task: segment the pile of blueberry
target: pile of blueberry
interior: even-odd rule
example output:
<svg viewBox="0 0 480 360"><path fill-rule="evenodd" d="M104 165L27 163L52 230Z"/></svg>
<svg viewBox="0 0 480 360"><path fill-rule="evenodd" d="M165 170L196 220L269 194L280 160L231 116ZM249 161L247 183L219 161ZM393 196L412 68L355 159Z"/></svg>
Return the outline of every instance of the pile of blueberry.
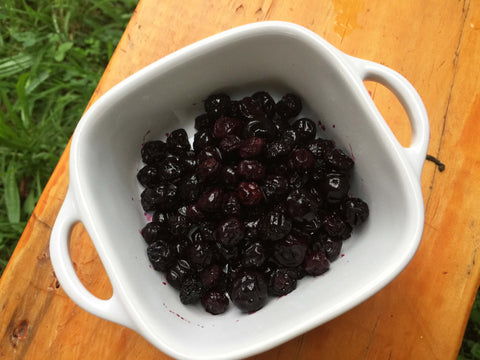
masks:
<svg viewBox="0 0 480 360"><path fill-rule="evenodd" d="M286 94L277 102L264 90L239 100L232 100L226 93L211 94L204 102L205 112L195 119L195 133L192 149L185 129L173 130L165 140L147 141L140 150L145 166L137 173L137 179L145 188L141 195L141 205L146 212L153 213L152 220L140 231L148 245L147 254L154 269L165 273L167 282L179 291L180 301L185 304L201 303L205 310L213 314L225 313L231 300L243 313L257 311L265 305L269 296L283 296L293 291L302 277L321 275L329 269L329 264L339 256L343 241L351 236L352 229L365 221L369 214L369 207L363 200L349 195L350 182L354 161L330 140L317 137L317 126L311 119L298 117L302 109L302 100L294 94Z"/></svg>

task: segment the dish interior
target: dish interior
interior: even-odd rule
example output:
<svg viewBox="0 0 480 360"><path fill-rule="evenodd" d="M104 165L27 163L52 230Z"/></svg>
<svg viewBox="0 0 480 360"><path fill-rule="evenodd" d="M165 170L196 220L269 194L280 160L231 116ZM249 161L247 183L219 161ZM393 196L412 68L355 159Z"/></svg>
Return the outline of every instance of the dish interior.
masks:
<svg viewBox="0 0 480 360"><path fill-rule="evenodd" d="M415 232L421 217L412 198L412 184L405 175L405 166L368 98L360 80L352 81L352 75L338 60L340 55L332 48L316 39L285 32L238 36L234 39L220 39L200 48L178 54L148 68L108 94L88 112L76 136L73 174L77 177L75 193L85 204L83 220L104 263L116 292L122 299L139 332L154 344L179 357L212 358L229 356L244 350L253 352L277 344L330 319L349 309L377 291L396 275L416 249ZM302 114L322 123L324 130L319 127L320 136L332 139L356 160L351 193L364 199L370 205L370 218L344 244L342 255L325 275L301 280L293 293L277 299L272 298L264 308L253 314L241 314L233 305L224 315L212 316L199 306L185 306L178 300L178 292L166 284L164 275L152 269L146 256L146 245L138 231L148 222L140 204L141 186L137 183L136 174L141 167L140 148L146 140L165 139L165 134L179 127L185 128L191 137L194 133L193 119L203 111L203 99L215 91L225 91L236 99L259 90L267 90L277 99L287 92L294 92L303 99L305 109Z"/></svg>

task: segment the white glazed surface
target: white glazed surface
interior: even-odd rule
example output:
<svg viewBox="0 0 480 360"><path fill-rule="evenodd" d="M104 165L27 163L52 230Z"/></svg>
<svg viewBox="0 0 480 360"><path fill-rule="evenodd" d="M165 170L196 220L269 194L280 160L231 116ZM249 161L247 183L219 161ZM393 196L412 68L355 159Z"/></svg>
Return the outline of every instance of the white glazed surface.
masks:
<svg viewBox="0 0 480 360"><path fill-rule="evenodd" d="M52 233L51 248L52 263L62 286L70 297L89 312L134 329L159 349L176 358L189 359L219 359L242 358L274 347L345 312L371 296L397 276L412 258L419 244L423 230L424 214L420 177L428 143L428 119L421 100L408 82L394 72L379 65L350 57L337 50L313 33L296 25L277 22L264 22L240 27L199 42L164 58L142 70L110 90L87 111L75 131L70 153L70 183L67 196ZM236 98L257 90L268 90L278 97L287 91L296 93L305 101L306 111L314 120L320 120L326 129L321 136L335 140L336 144L355 157L355 171L351 193L364 199L370 205L370 218L344 244L341 258L331 264L331 270L319 277L302 279L294 292L278 299L272 298L266 306L254 314L242 314L232 306L224 315L212 316L199 306L183 306L179 300L177 291L166 285L164 276L152 269L146 256L146 245L138 232L147 221L139 202L141 190L135 176L141 166L140 149L144 140L163 139L167 132L183 126L193 136L193 118L202 112L202 100L213 91L226 91ZM112 299L105 301L94 298L78 282L68 257L68 232L75 221L81 221L89 233L115 290ZM362 82L367 77L390 87L405 107L412 123L412 145L406 149L400 145L380 115Z"/></svg>

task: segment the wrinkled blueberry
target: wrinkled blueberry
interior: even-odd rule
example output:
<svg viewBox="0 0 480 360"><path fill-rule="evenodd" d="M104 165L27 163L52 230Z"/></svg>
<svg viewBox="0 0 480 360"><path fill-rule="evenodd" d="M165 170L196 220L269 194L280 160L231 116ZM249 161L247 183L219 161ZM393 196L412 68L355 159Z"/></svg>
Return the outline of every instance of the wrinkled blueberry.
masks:
<svg viewBox="0 0 480 360"><path fill-rule="evenodd" d="M203 291L202 285L197 279L193 278L187 278L182 284L180 290L179 296L182 303L186 305L191 304L197 303L200 299L202 295Z"/></svg>
<svg viewBox="0 0 480 360"><path fill-rule="evenodd" d="M330 265L328 260L324 251L320 249L309 252L309 253L305 255L304 262L304 268L307 273L312 276L317 276L322 274L329 270Z"/></svg>
<svg viewBox="0 0 480 360"><path fill-rule="evenodd" d="M258 204L261 202L263 196L260 188L258 184L254 182L241 182L238 186L238 196L240 201L243 205L250 206Z"/></svg>
<svg viewBox="0 0 480 360"><path fill-rule="evenodd" d="M235 217L230 217L219 224L216 230L215 235L216 240L221 243L224 247L230 248L237 245L244 237L244 224L239 218Z"/></svg>
<svg viewBox="0 0 480 360"><path fill-rule="evenodd" d="M166 143L160 140L156 140L154 141L149 141L144 144L141 149L141 154L143 162L150 165L154 165L162 160L166 157L167 153L166 154L167 147Z"/></svg>
<svg viewBox="0 0 480 360"><path fill-rule="evenodd" d="M176 258L174 250L171 246L168 241L162 240L157 240L149 245L147 248L147 255L151 264L155 270L160 271L165 271L174 263Z"/></svg>
<svg viewBox="0 0 480 360"><path fill-rule="evenodd" d="M284 268L278 268L271 273L269 278L268 289L269 294L275 296L282 296L286 295L296 289L297 283L296 275L294 271Z"/></svg>
<svg viewBox="0 0 480 360"><path fill-rule="evenodd" d="M261 218L258 226L258 230L260 235L262 239L269 241L276 241L281 239L285 237L290 231L292 227L292 220L280 212L274 211L270 211Z"/></svg>

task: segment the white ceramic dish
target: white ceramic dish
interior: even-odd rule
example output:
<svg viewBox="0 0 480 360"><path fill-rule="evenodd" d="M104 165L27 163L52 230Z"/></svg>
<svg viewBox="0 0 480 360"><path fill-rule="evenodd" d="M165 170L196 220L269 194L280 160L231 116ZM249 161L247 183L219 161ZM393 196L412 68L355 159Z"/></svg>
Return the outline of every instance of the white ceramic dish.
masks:
<svg viewBox="0 0 480 360"><path fill-rule="evenodd" d="M64 290L78 305L91 313L135 330L162 351L178 359L221 359L242 358L274 347L347 311L374 294L397 276L412 258L419 244L423 230L424 214L420 178L429 139L428 118L420 97L410 84L399 74L383 66L345 55L315 34L299 26L281 22L264 22L239 27L201 41L163 58L133 75L110 90L85 113L74 133L70 156L70 182L68 192L51 234L50 251L55 272ZM182 305L175 290L162 284L163 277L149 266L145 244L139 233L146 220L139 201L140 189L135 176L140 166L140 146L145 139L163 138L165 133L182 126L193 135L193 118L202 111L202 100L211 92L224 90L236 97L264 88L278 95L290 90L301 96L313 118L321 120L326 129L324 136L335 140L338 146L352 152L357 162L351 192L369 202L370 219L344 245L344 256L332 264L331 270L322 276L303 280L292 294L270 301L262 310L250 315L242 314L232 306L224 315L212 316L199 307ZM113 296L107 300L99 300L84 288L74 271L69 254L69 234L75 222L82 222L90 235L113 286ZM377 81L390 88L404 106L410 119L413 134L410 148L402 147L383 120L363 84L366 79Z"/></svg>

